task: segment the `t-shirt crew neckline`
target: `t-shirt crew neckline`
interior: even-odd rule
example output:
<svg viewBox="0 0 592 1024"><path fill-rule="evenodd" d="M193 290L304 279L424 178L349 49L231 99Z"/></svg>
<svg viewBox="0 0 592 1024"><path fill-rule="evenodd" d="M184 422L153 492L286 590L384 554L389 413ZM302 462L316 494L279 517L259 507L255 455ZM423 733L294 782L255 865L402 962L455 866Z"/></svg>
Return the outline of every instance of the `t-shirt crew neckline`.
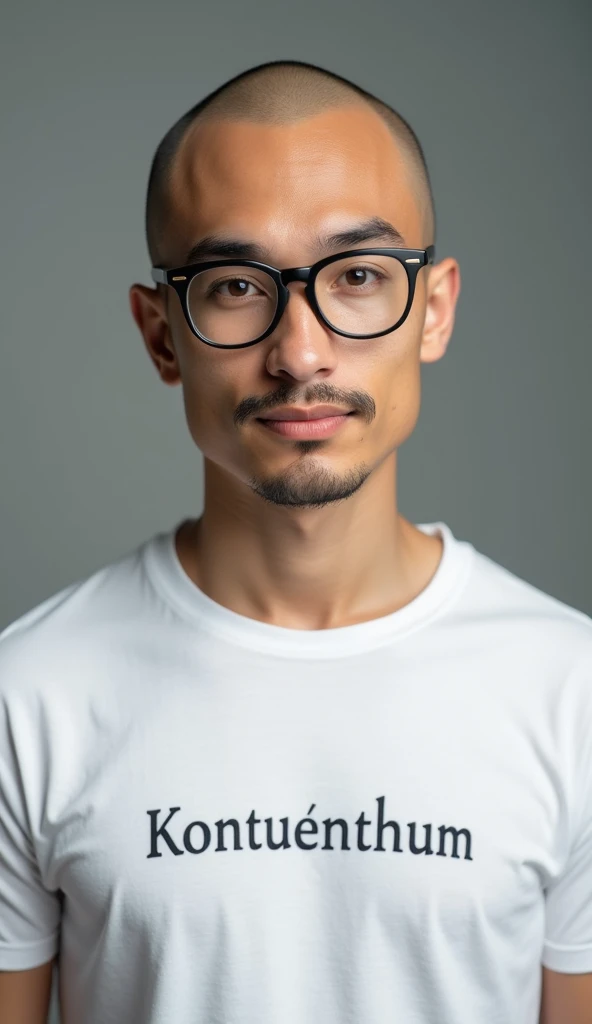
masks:
<svg viewBox="0 0 592 1024"><path fill-rule="evenodd" d="M175 536L183 521L173 528L156 534L143 547L143 560L147 573L158 593L187 620L193 622L199 629L222 638L233 645L292 658L306 657L333 658L369 650L390 643L416 629L425 626L435 617L443 612L462 590L469 574L475 552L473 544L456 539L448 525L441 521L415 525L426 534L442 536L443 550L437 569L425 588L409 603L396 611L374 619L346 626L314 630L285 627L260 621L238 613L216 602L197 586L184 570L176 551Z"/></svg>

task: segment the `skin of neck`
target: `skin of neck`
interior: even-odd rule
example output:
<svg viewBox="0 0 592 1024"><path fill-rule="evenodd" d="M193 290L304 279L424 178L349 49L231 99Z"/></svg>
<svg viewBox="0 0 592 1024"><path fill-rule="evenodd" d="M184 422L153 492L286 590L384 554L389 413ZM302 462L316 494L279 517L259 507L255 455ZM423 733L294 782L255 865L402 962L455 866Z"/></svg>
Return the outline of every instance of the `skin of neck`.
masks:
<svg viewBox="0 0 592 1024"><path fill-rule="evenodd" d="M265 504L247 488L237 489L235 480L212 461L205 461L205 502L201 518L184 522L177 536L177 554L186 573L211 599L240 614L279 626L301 629L326 629L355 624L386 615L408 604L429 583L441 559L442 540L424 534L396 511L396 453L392 453L346 501L336 502L319 509L283 509Z"/></svg>

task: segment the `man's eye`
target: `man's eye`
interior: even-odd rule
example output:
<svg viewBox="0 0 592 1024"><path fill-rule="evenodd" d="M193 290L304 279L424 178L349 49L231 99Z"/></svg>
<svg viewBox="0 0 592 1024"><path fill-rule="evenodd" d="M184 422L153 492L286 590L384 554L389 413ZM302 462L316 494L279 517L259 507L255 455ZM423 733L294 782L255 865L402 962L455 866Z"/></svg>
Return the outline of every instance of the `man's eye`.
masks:
<svg viewBox="0 0 592 1024"><path fill-rule="evenodd" d="M337 281L349 286L356 287L372 284L381 279L383 275L376 271L366 267L352 267L343 273Z"/></svg>
<svg viewBox="0 0 592 1024"><path fill-rule="evenodd" d="M223 297L242 297L255 293L253 292L249 293L249 288L253 288L257 292L256 286L251 282L243 279L235 278L216 284L212 289L213 292Z"/></svg>

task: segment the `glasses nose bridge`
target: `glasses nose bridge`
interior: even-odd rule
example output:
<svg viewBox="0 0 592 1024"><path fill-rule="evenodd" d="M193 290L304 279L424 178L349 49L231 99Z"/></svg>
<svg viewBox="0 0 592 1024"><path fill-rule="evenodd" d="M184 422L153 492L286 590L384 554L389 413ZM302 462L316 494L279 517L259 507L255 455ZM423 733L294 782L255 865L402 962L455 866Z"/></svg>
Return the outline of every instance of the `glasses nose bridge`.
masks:
<svg viewBox="0 0 592 1024"><path fill-rule="evenodd" d="M281 271L280 274L281 280L284 286L293 281L297 281L307 283L311 272L311 267L299 267L297 268L292 268Z"/></svg>
<svg viewBox="0 0 592 1024"><path fill-rule="evenodd" d="M320 315L313 297L310 292L311 282L311 273L314 269L314 266L291 268L279 271L281 283L284 290L284 298L279 300L282 317L291 294L286 286L293 281L300 282L305 284L305 294L309 305L318 321L323 325L323 321Z"/></svg>

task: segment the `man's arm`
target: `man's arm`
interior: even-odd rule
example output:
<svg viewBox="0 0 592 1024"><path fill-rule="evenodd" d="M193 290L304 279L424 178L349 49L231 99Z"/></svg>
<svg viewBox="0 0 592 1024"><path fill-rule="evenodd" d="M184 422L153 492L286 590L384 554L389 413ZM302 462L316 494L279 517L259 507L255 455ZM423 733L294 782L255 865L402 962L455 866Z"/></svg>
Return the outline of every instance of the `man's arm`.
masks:
<svg viewBox="0 0 592 1024"><path fill-rule="evenodd" d="M46 1024L49 1010L52 981L52 971L55 958L35 968L16 971L0 971L0 1021L4 1024Z"/></svg>
<svg viewBox="0 0 592 1024"><path fill-rule="evenodd" d="M557 972L543 966L543 974L540 1024L592 1024L592 973L578 974L569 974Z"/></svg>

